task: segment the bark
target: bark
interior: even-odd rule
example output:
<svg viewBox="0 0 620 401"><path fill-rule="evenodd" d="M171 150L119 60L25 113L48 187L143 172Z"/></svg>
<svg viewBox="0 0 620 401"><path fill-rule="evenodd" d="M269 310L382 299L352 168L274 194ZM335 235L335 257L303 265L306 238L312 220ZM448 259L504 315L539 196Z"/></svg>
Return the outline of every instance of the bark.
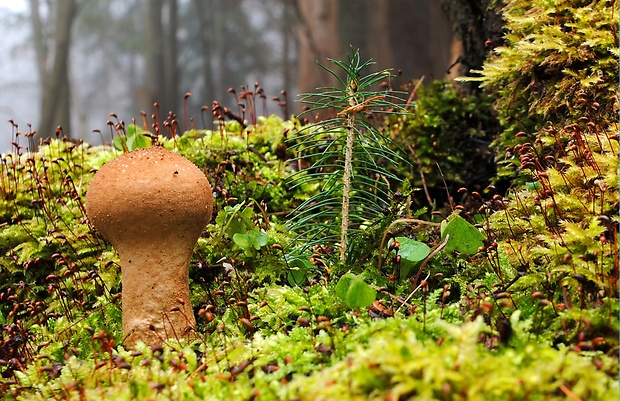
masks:
<svg viewBox="0 0 620 401"><path fill-rule="evenodd" d="M44 82L47 70L48 46L44 38L43 29L44 24L41 16L39 2L38 0L30 0L29 3L31 14L31 23L33 35L33 42L35 50L35 55L36 59L38 76L39 82Z"/></svg>
<svg viewBox="0 0 620 401"><path fill-rule="evenodd" d="M448 69L451 63L452 48L454 35L450 23L442 9L440 4L436 1L431 1L429 11L429 40L430 46L428 50L432 63L433 74L440 79L449 73Z"/></svg>
<svg viewBox="0 0 620 401"><path fill-rule="evenodd" d="M501 3L493 0L442 0L441 5L451 23L454 32L460 43L461 52L453 62L457 63L459 75L467 75L469 71L481 68L487 56L494 47L501 45L503 34L503 20L501 12Z"/></svg>
<svg viewBox="0 0 620 401"><path fill-rule="evenodd" d="M282 63L283 89L286 94L292 93L293 88L295 85L294 81L295 70L294 59L298 49L294 40L293 32L294 8L288 0L281 0L282 14L283 16L280 28L280 33L282 37Z"/></svg>
<svg viewBox="0 0 620 401"><path fill-rule="evenodd" d="M296 34L300 44L298 83L298 90L302 93L315 91L317 87L334 84L333 77L317 65L317 61L326 64L328 58L342 59L338 28L339 24L339 2L332 0L317 0L313 1L297 0L296 7L300 23Z"/></svg>
<svg viewBox="0 0 620 401"><path fill-rule="evenodd" d="M342 60L349 51L348 45L360 50L363 59L372 58L376 63L374 70L393 68L396 73L401 72L401 77L394 82L396 87L421 77L441 79L445 76L450 63L453 36L451 27L438 2L433 0L334 0L329 2L300 0L295 3L298 9L299 21L297 35L300 44L299 69L299 92L309 92L320 86L330 85L335 83L315 65L315 60L325 61L326 56Z"/></svg>
<svg viewBox="0 0 620 401"><path fill-rule="evenodd" d="M226 67L228 47L227 46L227 41L228 43L225 27L225 16L222 7L217 6L213 11L214 13L214 41L215 49L214 53L217 66L215 83L214 81L215 96L218 97L225 92L227 88L223 88L225 84L231 82L227 80L227 72Z"/></svg>
<svg viewBox="0 0 620 401"><path fill-rule="evenodd" d="M369 50L372 57L378 64L378 69L385 69L394 67L393 54L393 47L390 38L391 9L390 4L390 0L370 0L373 4L368 9L370 24L368 32L369 39Z"/></svg>
<svg viewBox="0 0 620 401"><path fill-rule="evenodd" d="M159 103L160 119L165 120L169 112L178 113L178 106L180 97L179 82L178 51L178 44L177 35L178 25L177 4L176 0L153 0L146 3L147 10L146 15L145 37L147 45L145 77L150 105L144 105L146 110L151 110L154 103Z"/></svg>
<svg viewBox="0 0 620 401"><path fill-rule="evenodd" d="M210 18L210 12L213 8L212 1L200 0L194 0L193 3L200 26L201 26L199 39L200 43L202 62L202 79L204 80L203 91L201 98L205 102L214 98L215 90L212 60L213 56L213 48L212 39L213 35L212 30L212 18Z"/></svg>
<svg viewBox="0 0 620 401"><path fill-rule="evenodd" d="M164 73L163 36L162 24L163 0L152 0L146 3L145 40L146 38L146 64L145 73L147 98L151 104L143 106L145 110L151 110L154 102L158 103L162 102L163 92ZM168 113L165 108L159 108L165 113Z"/></svg>
<svg viewBox="0 0 620 401"><path fill-rule="evenodd" d="M168 111L179 112L178 107L181 95L179 87L178 47L177 35L178 27L178 7L177 0L167 0L167 18L164 28L164 41L163 45L164 53L164 90L162 102L163 110Z"/></svg>
<svg viewBox="0 0 620 401"><path fill-rule="evenodd" d="M37 49L37 60L41 82L42 94L41 117L39 125L39 131L43 137L51 136L57 131L57 127L62 127L62 131L65 135L70 136L71 128L70 99L71 95L69 73L69 58L71 43L71 30L77 11L77 5L75 0L57 0L54 4L53 59L49 68L50 61L47 57L48 53L44 39L38 1L34 0L30 2L33 20L33 24L38 24L34 30L34 38Z"/></svg>
<svg viewBox="0 0 620 401"><path fill-rule="evenodd" d="M434 79L442 79L449 64L449 58L452 33L448 21L443 17L436 0L392 0L390 28L391 40L395 57L393 67L402 71L403 75L402 79L406 81L415 80L424 75L427 80Z"/></svg>

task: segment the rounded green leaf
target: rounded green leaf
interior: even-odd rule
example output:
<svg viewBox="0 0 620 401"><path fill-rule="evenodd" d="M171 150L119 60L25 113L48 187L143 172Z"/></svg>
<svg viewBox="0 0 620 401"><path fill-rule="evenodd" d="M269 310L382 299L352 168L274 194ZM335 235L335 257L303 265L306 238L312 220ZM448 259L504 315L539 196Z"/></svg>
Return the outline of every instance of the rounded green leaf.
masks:
<svg viewBox="0 0 620 401"><path fill-rule="evenodd" d="M442 222L441 231L441 235L442 239L445 239L446 235L451 235L444 250L448 252L456 250L462 253L471 255L477 253L479 248L484 245L483 241L484 237L482 233L474 226L458 215L451 215L447 221Z"/></svg>
<svg viewBox="0 0 620 401"><path fill-rule="evenodd" d="M362 308L370 305L376 300L376 290L374 289L357 276L351 273L347 273L340 279L336 287L336 295L341 299L345 301L346 305L350 308Z"/></svg>
<svg viewBox="0 0 620 401"><path fill-rule="evenodd" d="M401 258L400 275L403 278L409 277L415 269L416 266L430 254L430 248L424 243L405 237L397 237L393 240L400 242L400 246L398 250L398 254Z"/></svg>
<svg viewBox="0 0 620 401"><path fill-rule="evenodd" d="M290 286L297 286L299 287L303 285L307 282L307 278L305 273L302 271L298 269L292 269L287 271L287 280Z"/></svg>
<svg viewBox="0 0 620 401"><path fill-rule="evenodd" d="M346 302L347 306L351 308L363 308L371 305L375 301L376 297L376 290L370 286L361 279L359 277L355 277L352 281L349 289L347 293Z"/></svg>
<svg viewBox="0 0 620 401"><path fill-rule="evenodd" d="M308 279L308 275L314 267L311 262L307 259L303 258L296 258L289 261L288 264L289 269L287 273L287 279L288 283L292 286L300 286L306 283Z"/></svg>
<svg viewBox="0 0 620 401"><path fill-rule="evenodd" d="M400 246L398 252L401 257L401 264L403 259L409 262L416 263L425 259L430 253L430 248L425 243L421 242L405 237L396 237L395 240L399 242Z"/></svg>
<svg viewBox="0 0 620 401"><path fill-rule="evenodd" d="M344 301L346 301L347 294L350 287L353 279L357 277L351 273L347 273L341 277L337 284L335 289L337 297Z"/></svg>

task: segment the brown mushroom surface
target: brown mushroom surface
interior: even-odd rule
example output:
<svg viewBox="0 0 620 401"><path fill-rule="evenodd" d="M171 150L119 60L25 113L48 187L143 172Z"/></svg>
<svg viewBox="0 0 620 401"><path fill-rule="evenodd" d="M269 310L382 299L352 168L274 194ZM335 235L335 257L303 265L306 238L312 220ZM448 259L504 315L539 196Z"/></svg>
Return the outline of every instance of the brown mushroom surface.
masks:
<svg viewBox="0 0 620 401"><path fill-rule="evenodd" d="M207 178L195 165L180 155L157 146L146 149L140 149L121 156L107 163L96 173L89 186L86 197L86 211L90 221L118 252L121 261L122 275L122 308L123 330L126 337L125 344L132 345L141 340L150 345L161 343L166 338L184 338L196 324L190 300L188 269L195 243L210 220L213 206L211 187Z"/></svg>

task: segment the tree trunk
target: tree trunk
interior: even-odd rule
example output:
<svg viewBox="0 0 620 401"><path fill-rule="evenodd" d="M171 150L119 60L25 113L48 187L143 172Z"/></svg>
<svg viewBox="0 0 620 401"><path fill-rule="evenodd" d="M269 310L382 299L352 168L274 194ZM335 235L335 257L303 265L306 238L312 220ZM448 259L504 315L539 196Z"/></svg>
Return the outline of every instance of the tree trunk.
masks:
<svg viewBox="0 0 620 401"><path fill-rule="evenodd" d="M164 54L163 60L164 64L164 81L163 83L165 91L161 103L164 111L172 111L178 114L180 113L178 108L181 95L179 88L178 48L177 34L178 26L177 0L167 0L166 4L167 8L167 18L164 28L164 40L163 44Z"/></svg>
<svg viewBox="0 0 620 401"><path fill-rule="evenodd" d="M147 10L146 15L145 35L147 46L146 61L146 86L148 93L149 105L145 105L145 110L151 110L154 103L159 103L160 121L166 120L169 112L177 114L180 96L179 85L178 49L177 31L178 25L177 0L151 0L146 3Z"/></svg>
<svg viewBox="0 0 620 401"><path fill-rule="evenodd" d="M495 47L501 45L503 34L503 20L501 12L501 3L493 0L442 0L441 5L452 25L456 37L460 42L461 54L453 62L457 62L459 75L467 75L470 70L480 69L490 51ZM469 89L473 89L476 85L472 83Z"/></svg>
<svg viewBox="0 0 620 401"><path fill-rule="evenodd" d="M41 119L39 125L39 131L45 138L55 133L58 127L62 127L63 133L70 137L71 128L70 99L71 95L69 73L69 56L71 44L71 28L77 12L77 5L75 0L57 0L54 4L53 57L51 69L49 67L48 52L44 37L39 9L39 2L35 0L30 1L34 29L33 31L37 54L37 60L41 82L42 94Z"/></svg>
<svg viewBox="0 0 620 401"><path fill-rule="evenodd" d="M213 15L214 33L214 46L215 44L214 54L216 63L214 87L215 91L214 95L217 100L221 102L222 100L221 95L225 93L227 89L225 86L227 82L230 86L230 81L227 80L226 61L227 63L227 40L225 26L225 16L222 7L219 5L212 10Z"/></svg>
<svg viewBox="0 0 620 401"><path fill-rule="evenodd" d="M282 20L280 23L280 34L282 38L282 66L283 86L284 94L287 96L293 92L293 87L297 85L294 81L293 82L296 68L294 60L298 50L293 34L293 30L295 14L295 7L287 0L281 0L282 14ZM285 108L285 113L288 112L288 107ZM287 101L287 99L283 97L282 101ZM291 116L284 116L287 118Z"/></svg>
<svg viewBox="0 0 620 401"><path fill-rule="evenodd" d="M373 58L377 63L377 69L388 69L394 67L393 52L393 48L390 36L390 26L391 20L390 9L390 0L371 0L367 10L369 17L370 24L368 32L369 51Z"/></svg>
<svg viewBox="0 0 620 401"><path fill-rule="evenodd" d="M429 39L430 47L428 50L429 56L432 61L432 70L436 73L436 78L440 79L449 74L448 70L451 63L451 54L454 36L449 21L441 8L441 4L434 0L430 2L429 15Z"/></svg>
<svg viewBox="0 0 620 401"><path fill-rule="evenodd" d="M29 1L31 16L31 23L33 35L33 41L35 52L37 66L38 78L41 85L45 80L47 70L48 54L48 45L44 37L43 30L44 22L41 17L39 0L31 0Z"/></svg>
<svg viewBox="0 0 620 401"><path fill-rule="evenodd" d="M395 56L393 67L402 71L404 81L419 79L423 75L427 80L434 79L442 79L448 66L448 58L451 40L444 40L444 36L450 36L450 28L447 21L436 20L438 16L435 9L437 5L435 0L392 0L390 27L391 42Z"/></svg>
<svg viewBox="0 0 620 401"><path fill-rule="evenodd" d="M213 7L212 1L208 0L194 0L193 3L196 11L196 15L202 28L199 37L201 50L202 66L202 74L204 82L203 88L203 93L201 97L202 101L205 105L209 105L209 101L214 99L215 91L213 66L212 64L213 60L212 29L212 18L210 18L210 11Z"/></svg>
<svg viewBox="0 0 620 401"><path fill-rule="evenodd" d="M402 76L394 82L394 86L401 89L400 85L424 76L428 79L443 79L449 66L452 42L452 30L449 22L443 14L439 3L435 0L312 0L300 0L295 3L297 7L299 21L297 35L300 45L298 79L300 92L313 92L317 86L330 85L334 83L330 76L316 66L315 60L325 61L326 56L342 60L349 50L346 46L350 45L360 50L363 59L372 58L377 64L372 69L376 70L393 68L397 72L402 72Z"/></svg>
<svg viewBox="0 0 620 401"><path fill-rule="evenodd" d="M161 104L164 92L163 83L165 78L164 74L163 33L162 24L163 0L151 0L145 4L146 6L145 36L146 40L146 61L145 72L147 97L151 105L145 105L144 110L151 110L154 103ZM160 107L160 111L163 115L158 117L164 120L168 110L164 108Z"/></svg>
<svg viewBox="0 0 620 401"><path fill-rule="evenodd" d="M341 59L339 34L338 30L339 10L339 2L334 0L317 0L313 1L299 0L295 3L300 22L297 36L300 44L298 85L298 89L301 93L314 92L318 86L324 86L328 84L334 84L334 79L325 71L317 66L317 61L327 65L327 57Z"/></svg>

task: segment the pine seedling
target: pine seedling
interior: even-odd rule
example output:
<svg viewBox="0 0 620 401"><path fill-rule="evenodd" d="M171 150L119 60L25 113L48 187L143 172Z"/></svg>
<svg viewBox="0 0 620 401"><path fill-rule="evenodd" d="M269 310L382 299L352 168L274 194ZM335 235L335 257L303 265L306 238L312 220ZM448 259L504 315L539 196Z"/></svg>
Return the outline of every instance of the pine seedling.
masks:
<svg viewBox="0 0 620 401"><path fill-rule="evenodd" d="M365 224L382 215L383 207L388 205L391 191L390 184L399 182L398 178L387 170L385 166L407 162L393 150L395 146L377 127L378 116L400 112L401 93L388 90L381 92L371 90L371 86L392 77L388 69L362 76L360 72L374 63L370 60L362 63L358 51L352 51L346 62L328 59L336 68L321 67L335 77L340 87L319 87L318 92L302 95L300 101L310 106L305 113L310 115L332 113L333 117L305 126L294 139L295 143L291 147L296 154L296 160L300 166L306 166L291 176L291 188L306 188L316 194L306 199L291 213L291 229L298 234L303 249L318 244L340 247L340 261L345 261L350 237Z"/></svg>

